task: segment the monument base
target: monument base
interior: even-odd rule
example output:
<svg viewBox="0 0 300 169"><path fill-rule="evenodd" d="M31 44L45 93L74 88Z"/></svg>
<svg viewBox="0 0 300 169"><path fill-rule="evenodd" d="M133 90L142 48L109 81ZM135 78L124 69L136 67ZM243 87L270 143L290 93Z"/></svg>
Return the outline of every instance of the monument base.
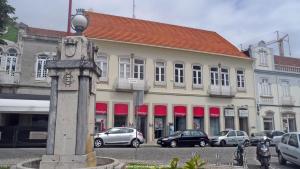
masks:
<svg viewBox="0 0 300 169"><path fill-rule="evenodd" d="M91 152L91 153L84 155L43 155L40 164L40 169L73 169L78 168L95 167L96 165L96 154L95 152Z"/></svg>

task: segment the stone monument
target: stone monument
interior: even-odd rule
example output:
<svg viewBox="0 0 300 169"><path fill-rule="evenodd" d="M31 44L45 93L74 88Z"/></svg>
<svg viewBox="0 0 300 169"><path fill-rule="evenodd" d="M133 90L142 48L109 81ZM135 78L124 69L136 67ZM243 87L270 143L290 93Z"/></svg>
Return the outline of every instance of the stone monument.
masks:
<svg viewBox="0 0 300 169"><path fill-rule="evenodd" d="M96 157L94 149L94 124L95 102L95 81L101 74L101 70L96 66L93 56L97 49L83 36L79 35L77 36L69 36L62 39L61 49L57 59L47 62L48 74L51 78L51 88L50 107L48 125L48 134L46 154L42 158L40 165L40 169L67 169L91 167L96 167ZM76 23L75 31L80 34L87 27L87 18L85 21L84 15L81 15L72 17L74 18L72 22ZM81 12L80 9L77 13Z"/></svg>

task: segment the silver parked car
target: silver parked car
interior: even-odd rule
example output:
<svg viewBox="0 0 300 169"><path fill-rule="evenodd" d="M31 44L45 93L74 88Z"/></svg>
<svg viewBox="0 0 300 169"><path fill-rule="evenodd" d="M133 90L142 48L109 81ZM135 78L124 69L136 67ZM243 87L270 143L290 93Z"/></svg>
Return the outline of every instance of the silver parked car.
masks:
<svg viewBox="0 0 300 169"><path fill-rule="evenodd" d="M246 132L237 130L224 130L226 131L221 131L218 135L210 138L210 142L211 146L215 146L215 145L219 146L232 145L236 145L240 143L242 143L246 145L246 146L249 145L249 138Z"/></svg>
<svg viewBox="0 0 300 169"><path fill-rule="evenodd" d="M142 134L135 129L134 128L122 127L117 127L109 129L106 132L98 133L94 136L94 146L97 148L107 145L130 145L133 147L139 147L141 143L142 145L144 142L144 138Z"/></svg>
<svg viewBox="0 0 300 169"><path fill-rule="evenodd" d="M279 163L282 165L286 165L286 161L288 161L295 164L300 166L300 132L289 132L291 133L284 134L282 137L281 141L278 145L278 151L277 149Z"/></svg>

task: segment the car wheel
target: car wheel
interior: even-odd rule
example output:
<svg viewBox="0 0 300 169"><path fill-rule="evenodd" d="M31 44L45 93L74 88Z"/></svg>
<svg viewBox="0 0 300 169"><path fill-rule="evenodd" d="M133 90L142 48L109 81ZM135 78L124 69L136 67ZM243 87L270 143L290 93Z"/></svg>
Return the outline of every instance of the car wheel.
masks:
<svg viewBox="0 0 300 169"><path fill-rule="evenodd" d="M278 152L278 158L279 164L284 165L286 164L286 160L285 160L280 152Z"/></svg>
<svg viewBox="0 0 300 169"><path fill-rule="evenodd" d="M224 141L223 139L220 143L220 146L223 147L226 145L225 139Z"/></svg>
<svg viewBox="0 0 300 169"><path fill-rule="evenodd" d="M136 139L134 139L133 141L132 139L131 145L132 147L137 148L140 146L140 142Z"/></svg>
<svg viewBox="0 0 300 169"><path fill-rule="evenodd" d="M171 147L173 148L177 146L177 142L174 140L172 140L170 144Z"/></svg>
<svg viewBox="0 0 300 169"><path fill-rule="evenodd" d="M206 146L206 142L203 140L201 140L199 144L200 147L205 147Z"/></svg>
<svg viewBox="0 0 300 169"><path fill-rule="evenodd" d="M103 146L103 140L101 139L95 139L94 142L94 147L99 148Z"/></svg>

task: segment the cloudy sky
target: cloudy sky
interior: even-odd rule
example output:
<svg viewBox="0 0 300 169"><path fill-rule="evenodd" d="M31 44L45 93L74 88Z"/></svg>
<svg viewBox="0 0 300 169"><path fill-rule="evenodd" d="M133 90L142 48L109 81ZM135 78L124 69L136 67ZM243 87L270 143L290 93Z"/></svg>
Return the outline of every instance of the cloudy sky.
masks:
<svg viewBox="0 0 300 169"><path fill-rule="evenodd" d="M285 34L289 34L290 45L292 56L296 57L300 57L300 0L136 0L136 18L161 22L185 26L209 30L217 32L235 45L240 48L241 43L245 47L249 44L257 42L260 40L270 41L276 39L276 35L275 31L279 31L281 36ZM68 4L68 0L8 0L9 4L16 8L16 15L19 21L23 22L33 27L62 30L66 31ZM90 9L96 12L128 17L132 17L132 4L133 0L73 0L73 14L76 8ZM286 42L286 47L285 54L288 55L288 47Z"/></svg>

